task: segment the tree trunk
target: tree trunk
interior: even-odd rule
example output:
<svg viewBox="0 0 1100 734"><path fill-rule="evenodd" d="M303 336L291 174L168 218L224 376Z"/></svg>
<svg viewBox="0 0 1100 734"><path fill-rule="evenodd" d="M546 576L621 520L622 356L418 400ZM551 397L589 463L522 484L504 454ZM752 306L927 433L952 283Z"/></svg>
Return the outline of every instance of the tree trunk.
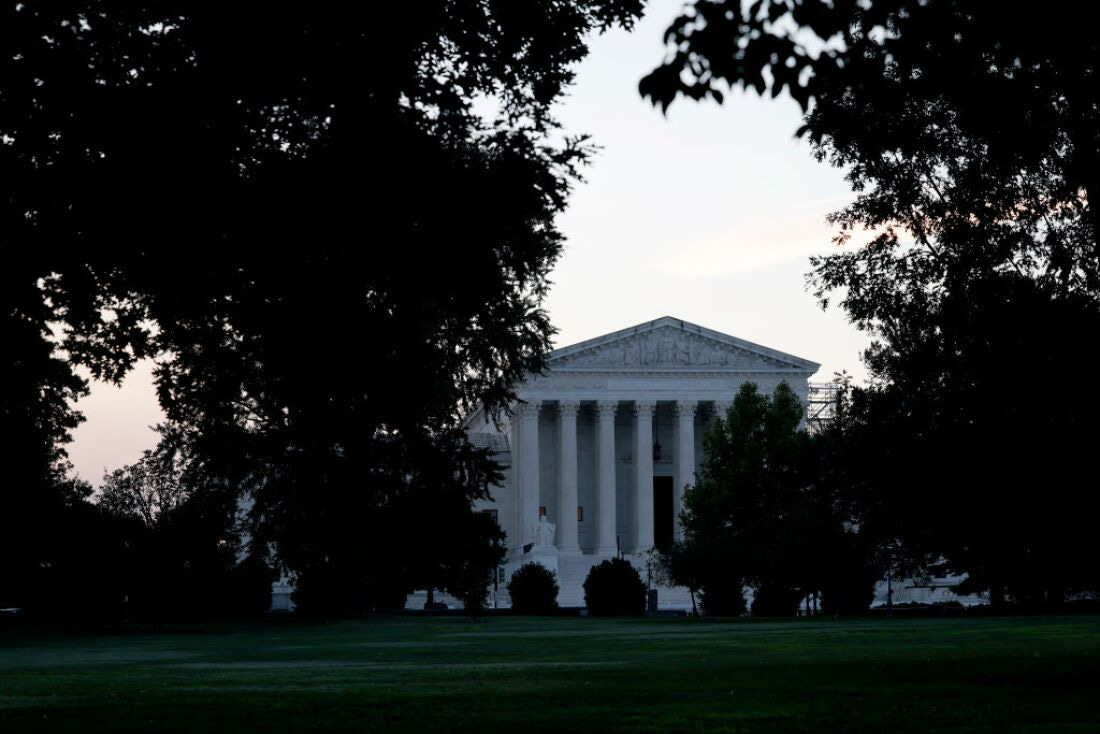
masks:
<svg viewBox="0 0 1100 734"><path fill-rule="evenodd" d="M989 594L990 605L991 609L999 611L1005 606L1005 598L1004 587L998 583L991 583Z"/></svg>

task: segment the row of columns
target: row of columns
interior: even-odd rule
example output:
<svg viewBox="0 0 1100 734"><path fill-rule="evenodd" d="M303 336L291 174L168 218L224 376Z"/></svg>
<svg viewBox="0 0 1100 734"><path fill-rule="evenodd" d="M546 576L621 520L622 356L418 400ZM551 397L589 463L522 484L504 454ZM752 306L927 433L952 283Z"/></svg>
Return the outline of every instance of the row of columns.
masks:
<svg viewBox="0 0 1100 734"><path fill-rule="evenodd" d="M616 489L615 416L619 406L619 401L596 401L597 424L595 434L596 445L595 544L597 553L608 554L616 551ZM517 526L521 544L530 543L533 525L538 519L539 495L539 435L538 418L541 402L519 403L513 413L518 435L513 440L517 449L512 465L517 474ZM559 512L557 522L557 548L563 552L579 552L578 525L575 509L578 505L577 436L576 422L580 401L562 400L558 402L558 470L557 501ZM634 524L637 553L651 548L654 544L653 485L653 419L656 401L634 400L635 432L634 464L636 496ZM679 516L684 486L693 482L695 469L695 443L694 420L698 402L681 400L675 402L677 421L674 474L675 539L681 540ZM721 412L728 408L728 404L716 403L716 409Z"/></svg>

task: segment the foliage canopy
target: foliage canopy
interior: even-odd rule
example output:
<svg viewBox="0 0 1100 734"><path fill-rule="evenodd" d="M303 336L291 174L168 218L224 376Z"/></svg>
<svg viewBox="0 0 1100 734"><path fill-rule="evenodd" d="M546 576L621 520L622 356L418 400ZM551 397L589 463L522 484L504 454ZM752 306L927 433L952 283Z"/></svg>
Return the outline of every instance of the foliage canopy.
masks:
<svg viewBox="0 0 1100 734"><path fill-rule="evenodd" d="M51 4L15 3L0 10L0 233L0 335L6 347L3 432L27 437L2 487L5 517L47 517L32 506L64 469L59 448L79 418L66 402L86 388L72 367L82 363L97 377L118 380L137 359L156 356L159 401L193 454L198 474L252 495L257 538L275 543L284 562L316 580L314 598L335 609L373 606L361 590L383 560L361 536L379 532L400 496L437 476L459 476L445 485L466 503L485 494L492 470L487 456L464 446L456 424L477 403L499 411L519 375L539 369L552 332L541 302L562 241L553 221L590 150L584 139L563 134L551 111L584 55L587 34L631 22L640 14L640 0L541 1L518 7L482 0L436 0L415 5L143 2L116 6L69 0ZM62 332L58 346L50 336L51 323Z"/></svg>
<svg viewBox="0 0 1100 734"><path fill-rule="evenodd" d="M956 571L969 573L973 589L991 588L994 599L1061 601L1071 589L1096 588L1095 557L1080 518L1096 516L1097 503L1075 478L1093 473L1087 458L1096 435L1094 390L1067 391L1066 386L1080 384L1085 345L1100 312L1100 209L1090 202L1100 191L1100 42L1085 24L1066 22L1080 12L1070 2L1027 8L959 0L762 0L692 2L665 35L670 54L641 84L642 93L666 108L678 95L719 97L727 85L794 97L806 112L802 129L817 157L844 169L856 195L854 202L832 216L841 250L814 260L810 281L824 306L836 296L852 321L875 338L865 357L874 384L852 392L848 462L838 468L857 489L866 522L901 541L910 561L945 558Z"/></svg>

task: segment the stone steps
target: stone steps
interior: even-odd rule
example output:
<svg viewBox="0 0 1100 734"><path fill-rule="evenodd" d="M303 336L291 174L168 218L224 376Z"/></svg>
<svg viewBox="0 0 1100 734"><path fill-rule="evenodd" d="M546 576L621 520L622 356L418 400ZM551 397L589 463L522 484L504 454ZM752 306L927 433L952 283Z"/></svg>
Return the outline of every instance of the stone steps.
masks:
<svg viewBox="0 0 1100 734"><path fill-rule="evenodd" d="M558 576L559 589L558 604L563 607L585 607L583 583L592 567L604 559L595 555L586 554L572 557L562 555L558 560L559 569ZM675 587L657 586L658 594L658 610L681 610L690 611L692 607L690 593L686 587ZM626 557L636 566L644 582L646 576L644 562L640 558Z"/></svg>

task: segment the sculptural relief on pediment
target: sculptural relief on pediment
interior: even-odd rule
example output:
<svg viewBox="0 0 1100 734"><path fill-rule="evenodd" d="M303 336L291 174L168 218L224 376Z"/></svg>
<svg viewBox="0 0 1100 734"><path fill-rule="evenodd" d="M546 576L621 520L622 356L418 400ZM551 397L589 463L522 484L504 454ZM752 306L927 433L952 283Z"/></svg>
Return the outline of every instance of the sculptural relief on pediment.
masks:
<svg viewBox="0 0 1100 734"><path fill-rule="evenodd" d="M740 370L760 370L795 367L794 365L748 350L725 344L713 339L672 328L662 328L635 336L628 337L551 359L550 369L587 368L681 369L702 368Z"/></svg>

